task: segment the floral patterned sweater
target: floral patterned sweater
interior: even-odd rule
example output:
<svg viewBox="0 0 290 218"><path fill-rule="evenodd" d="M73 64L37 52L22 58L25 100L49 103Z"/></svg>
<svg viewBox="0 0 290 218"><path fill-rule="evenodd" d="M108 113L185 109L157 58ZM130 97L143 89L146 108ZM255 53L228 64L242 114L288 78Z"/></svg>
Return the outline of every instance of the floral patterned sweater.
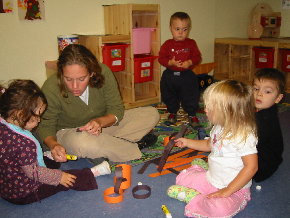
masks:
<svg viewBox="0 0 290 218"><path fill-rule="evenodd" d="M15 199L22 198L35 191L41 184L58 185L60 181L62 173L60 170L49 169L45 167L39 166L37 159L37 150L36 139L32 137L30 132L12 124L6 122L4 119L0 118L0 197L7 199Z"/></svg>

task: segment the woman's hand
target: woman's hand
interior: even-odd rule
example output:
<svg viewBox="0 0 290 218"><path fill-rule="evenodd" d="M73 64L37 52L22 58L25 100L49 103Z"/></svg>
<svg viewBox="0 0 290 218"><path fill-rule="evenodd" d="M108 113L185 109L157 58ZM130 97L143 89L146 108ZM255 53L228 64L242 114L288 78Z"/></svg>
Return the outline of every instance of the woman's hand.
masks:
<svg viewBox="0 0 290 218"><path fill-rule="evenodd" d="M67 160L66 155L66 151L64 147L60 144L57 141L56 137L54 136L49 136L44 139L44 143L48 146L51 151L52 156L55 161L58 162L66 162Z"/></svg>
<svg viewBox="0 0 290 218"><path fill-rule="evenodd" d="M85 131L91 134L98 136L102 131L102 127L100 122L96 119L90 121L85 125L84 126L77 128L81 131Z"/></svg>
<svg viewBox="0 0 290 218"><path fill-rule="evenodd" d="M59 144L55 144L53 148L51 149L51 153L53 157L56 162L65 162L67 161L65 148L61 145Z"/></svg>
<svg viewBox="0 0 290 218"><path fill-rule="evenodd" d="M75 184L75 179L77 178L76 176L65 172L62 172L62 174L60 184L68 188L72 186L73 186L74 182Z"/></svg>

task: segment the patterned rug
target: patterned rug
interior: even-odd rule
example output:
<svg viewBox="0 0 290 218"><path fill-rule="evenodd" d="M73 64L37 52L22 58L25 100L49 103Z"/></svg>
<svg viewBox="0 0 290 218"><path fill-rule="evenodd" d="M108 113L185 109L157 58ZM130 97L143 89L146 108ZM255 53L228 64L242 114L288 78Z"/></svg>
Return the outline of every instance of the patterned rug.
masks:
<svg viewBox="0 0 290 218"><path fill-rule="evenodd" d="M158 109L161 118L159 122L154 129L154 134L158 136L158 139L156 143L150 147L142 150L142 157L139 159L133 160L128 163L133 166L141 164L151 160L162 156L164 149L164 139L169 136L175 134L180 131L181 127L183 124L187 126L187 130L185 134L185 137L193 139L197 139L197 135L198 131L188 126L187 115L181 108L177 114L177 123L174 125L168 126L163 123L167 118L169 113L167 111L165 105L161 104L156 104L158 105L153 105ZM200 104L200 109L197 114L201 127L203 127L208 135L210 128L207 118L203 110L203 106L204 105ZM181 149L177 147L173 147L171 153L175 153Z"/></svg>

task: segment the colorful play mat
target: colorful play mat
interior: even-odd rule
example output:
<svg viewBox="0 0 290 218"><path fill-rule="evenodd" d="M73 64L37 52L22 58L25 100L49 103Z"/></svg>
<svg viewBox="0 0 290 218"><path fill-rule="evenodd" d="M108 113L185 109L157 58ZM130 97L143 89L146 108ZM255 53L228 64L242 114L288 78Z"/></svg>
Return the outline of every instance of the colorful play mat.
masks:
<svg viewBox="0 0 290 218"><path fill-rule="evenodd" d="M142 158L131 161L131 165L137 165L145 162L154 158L160 157L164 150L164 139L169 136L173 135L180 131L181 125L185 125L188 127L186 132L185 137L193 139L197 139L198 130L192 128L188 126L188 118L186 113L181 109L177 112L177 124L168 126L163 123L168 118L168 113L166 109L166 106L162 104L154 105L158 109L161 118L159 122L154 129L154 134L158 136L157 142L152 146L146 149L142 149ZM206 116L203 109L197 112L197 116L200 122L201 127L209 134L210 127ZM180 149L173 146L172 153ZM200 104L201 108L204 106Z"/></svg>

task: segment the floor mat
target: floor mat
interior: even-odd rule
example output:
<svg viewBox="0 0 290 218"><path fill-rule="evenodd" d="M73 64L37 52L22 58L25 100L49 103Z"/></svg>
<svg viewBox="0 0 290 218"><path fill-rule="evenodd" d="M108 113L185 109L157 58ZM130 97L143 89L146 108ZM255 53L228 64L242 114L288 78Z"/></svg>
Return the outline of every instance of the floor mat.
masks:
<svg viewBox="0 0 290 218"><path fill-rule="evenodd" d="M177 114L177 123L174 125L168 126L163 123L167 119L168 113L166 109L166 106L162 104L158 104L153 106L157 108L161 118L159 122L154 129L154 134L158 136L157 142L152 146L148 148L143 149L141 158L126 162L126 164L130 164L130 165L134 166L145 163L151 160L161 157L163 153L164 149L164 138L168 136L174 135L175 133L179 132L183 124L188 127L186 132L185 137L192 139L197 139L197 135L198 131L188 126L187 115L181 108ZM204 111L203 108L203 104L199 104L201 109L197 112L197 116L199 120L201 126L206 132L208 135L210 130L210 126ZM181 149L177 147L173 147L171 153L179 151ZM120 163L112 163L114 166ZM196 154L199 155L201 154Z"/></svg>

